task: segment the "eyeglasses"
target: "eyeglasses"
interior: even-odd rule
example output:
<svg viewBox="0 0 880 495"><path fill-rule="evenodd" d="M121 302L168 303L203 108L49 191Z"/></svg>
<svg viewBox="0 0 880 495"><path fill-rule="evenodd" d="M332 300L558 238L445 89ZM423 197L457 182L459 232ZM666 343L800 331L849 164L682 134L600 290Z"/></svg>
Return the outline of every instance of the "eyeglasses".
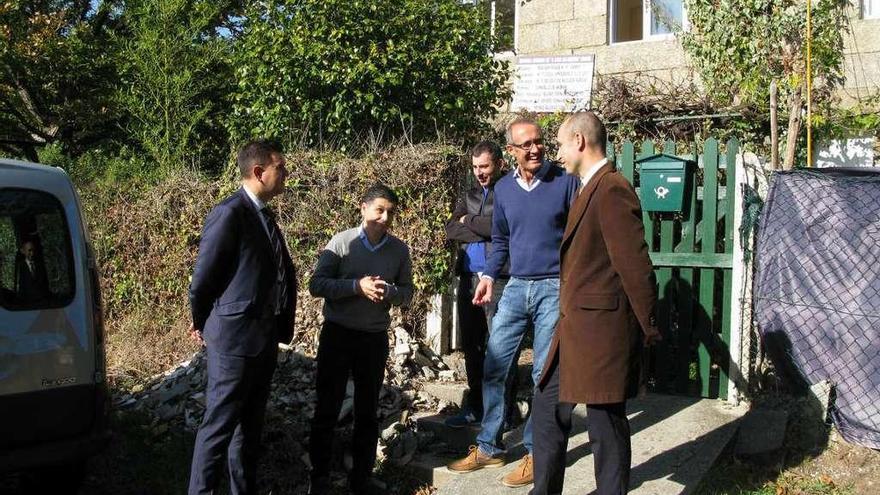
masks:
<svg viewBox="0 0 880 495"><path fill-rule="evenodd" d="M544 147L544 141L542 138L532 140L519 144L510 143L509 146L519 149L523 151L529 151L534 146L540 148Z"/></svg>

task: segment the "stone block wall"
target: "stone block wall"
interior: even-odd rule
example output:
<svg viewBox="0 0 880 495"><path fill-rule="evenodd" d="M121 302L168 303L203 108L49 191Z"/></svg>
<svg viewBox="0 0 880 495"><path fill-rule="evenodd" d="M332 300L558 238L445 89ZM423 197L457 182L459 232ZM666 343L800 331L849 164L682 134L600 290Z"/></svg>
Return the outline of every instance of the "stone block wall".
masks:
<svg viewBox="0 0 880 495"><path fill-rule="evenodd" d="M608 5L607 0L529 0L519 5L517 52L520 56L543 55L565 55L594 54L596 58L596 72L604 74L623 74L637 72L655 73L658 77L672 77L677 72L686 71L687 65L684 53L676 39L650 40L613 44L609 45Z"/></svg>
<svg viewBox="0 0 880 495"><path fill-rule="evenodd" d="M518 0L519 4L517 38L517 56L595 54L595 73L624 76L638 72L644 72L662 79L678 81L690 76L691 71L685 53L676 39L650 40L610 44L608 0ZM859 7L854 6L850 11L851 32L845 35L845 71L846 81L841 91L841 100L844 105L852 105L868 95L880 93L880 19L861 19Z"/></svg>
<svg viewBox="0 0 880 495"><path fill-rule="evenodd" d="M876 95L880 90L880 19L861 19L859 9L853 8L851 17L851 32L844 35L844 51L845 55L844 70L846 81L841 92L842 102L845 105L855 104L869 95Z"/></svg>

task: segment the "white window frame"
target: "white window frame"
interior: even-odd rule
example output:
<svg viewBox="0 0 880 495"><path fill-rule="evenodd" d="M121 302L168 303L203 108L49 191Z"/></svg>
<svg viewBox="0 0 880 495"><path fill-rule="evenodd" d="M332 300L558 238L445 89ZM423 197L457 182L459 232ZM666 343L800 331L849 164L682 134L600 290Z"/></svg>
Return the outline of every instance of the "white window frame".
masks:
<svg viewBox="0 0 880 495"><path fill-rule="evenodd" d="M880 19L880 0L861 0L861 9L862 19ZM870 10L868 9L873 6L873 9Z"/></svg>
<svg viewBox="0 0 880 495"><path fill-rule="evenodd" d="M653 0L642 0L642 38L638 40L618 41L614 40L615 25L617 18L617 14L614 0L609 0L608 5L609 17L608 33L609 45L614 45L632 43L637 43L675 39L675 33L655 34L650 34L651 28L651 5ZM687 8L684 0L682 0L682 30L686 31L690 28L687 12Z"/></svg>
<svg viewBox="0 0 880 495"><path fill-rule="evenodd" d="M517 51L519 37L519 33L520 1L516 0L514 3L514 33L513 46L511 50L507 50L495 53L496 56L503 56L514 55ZM499 0L461 0L461 4L466 4L475 5L481 2L488 2L490 5L490 34L494 37L496 29L496 2Z"/></svg>
<svg viewBox="0 0 880 495"><path fill-rule="evenodd" d="M513 40L513 44L512 49L500 52L496 52L496 55L512 55L517 52L519 33L519 14L521 1L514 1L514 17L513 21L514 25ZM493 37L495 36L496 26L496 4L497 0L485 0L490 2L490 32Z"/></svg>

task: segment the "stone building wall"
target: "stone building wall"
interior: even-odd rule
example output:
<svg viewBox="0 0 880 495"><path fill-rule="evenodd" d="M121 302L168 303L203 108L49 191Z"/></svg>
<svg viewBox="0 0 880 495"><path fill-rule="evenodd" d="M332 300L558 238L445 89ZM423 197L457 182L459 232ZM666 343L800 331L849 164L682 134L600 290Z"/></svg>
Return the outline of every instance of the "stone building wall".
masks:
<svg viewBox="0 0 880 495"><path fill-rule="evenodd" d="M631 73L642 72L667 80L681 80L692 76L686 56L678 41L674 39L636 41L610 44L608 0L517 0L519 4L517 23L517 52L518 56L595 54L595 69L597 74L624 76ZM846 82L840 96L845 104L854 104L859 99L880 92L880 19L861 19L859 7L851 8L851 32L845 35L845 66Z"/></svg>

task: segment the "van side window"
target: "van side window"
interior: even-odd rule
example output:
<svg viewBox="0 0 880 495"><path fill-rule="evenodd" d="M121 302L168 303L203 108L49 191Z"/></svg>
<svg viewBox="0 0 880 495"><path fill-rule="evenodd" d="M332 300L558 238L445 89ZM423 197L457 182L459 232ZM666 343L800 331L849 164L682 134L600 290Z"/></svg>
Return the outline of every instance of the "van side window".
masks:
<svg viewBox="0 0 880 495"><path fill-rule="evenodd" d="M69 230L62 204L51 194L35 190L4 188L0 190L0 307L11 310L31 310L63 307L70 303L74 295L75 276Z"/></svg>

